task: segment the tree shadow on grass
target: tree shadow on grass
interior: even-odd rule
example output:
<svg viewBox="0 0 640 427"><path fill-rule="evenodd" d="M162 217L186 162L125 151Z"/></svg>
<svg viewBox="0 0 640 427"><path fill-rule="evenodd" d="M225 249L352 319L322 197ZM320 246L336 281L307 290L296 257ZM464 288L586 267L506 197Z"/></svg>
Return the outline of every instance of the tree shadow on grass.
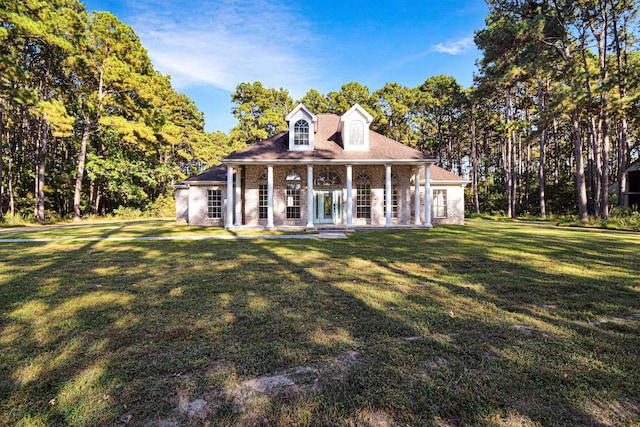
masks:
<svg viewBox="0 0 640 427"><path fill-rule="evenodd" d="M136 426L165 419L194 423L232 424L243 421L227 391L243 381L300 366L326 366L346 351L358 351L357 361L340 380L324 381L320 393L273 398L258 419L267 424L282 424L309 416L315 424L357 423L358 417L382 412L397 422L415 425L450 424L491 424L491 417L519 417L544 424L606 425L585 403L586 392L621 397L617 387L638 378L630 362L620 362L638 343L629 331L593 331L572 317L579 307L547 312L531 304L541 295L549 305L559 297L547 289L549 284L564 278L574 288L583 277L567 277L450 243L451 235L434 233L358 233L346 241L130 242L71 245L34 246L11 260L25 267L24 275L14 276L0 287L3 299L2 342L11 352L3 353L2 423L34 420L56 425L112 425L121 419ZM625 307L626 292L617 279L597 278L588 282L594 293L605 287L618 289L614 309ZM204 419L192 419L178 407L201 397L211 405ZM495 245L517 245L520 252L537 248L537 242L523 243L523 235ZM536 284L533 289L515 285L512 273ZM559 242L558 249L545 255L561 260L568 256ZM492 233L477 233L468 238L490 239ZM512 330L515 320L532 330ZM27 268L40 255L45 262ZM607 262L616 262L617 255L607 255ZM638 414L629 414L626 419L631 423ZM17 254L25 247L12 246Z"/></svg>
<svg viewBox="0 0 640 427"><path fill-rule="evenodd" d="M624 253L632 250L626 245L617 253L604 255L610 260L613 277L588 278L582 275L558 274L528 265L520 260L509 261L506 257L494 256L489 252L467 251L459 247L449 256L439 248L421 258L406 259L400 264L415 264L423 274L411 274L381 254L371 257L378 265L397 275L409 276L416 283L433 289L444 306L452 309L451 325L440 325L442 333L458 332L458 340L474 352L476 360L484 360L487 351L499 360L500 374L492 374L489 383L477 388L487 405L501 411L509 408L544 424L565 423L584 425L603 425L610 423L631 422L640 418L636 369L638 344L637 333L637 319L628 318L630 325L616 333L586 324L579 310L586 306L600 314L640 312L636 291L625 278L636 277L638 266L629 262ZM545 246L546 256L559 261L590 262L598 250L581 252L579 247L569 257L566 248L555 249ZM521 237L503 240L486 234L483 239L492 239L495 246L539 253L539 240L534 238L525 243ZM575 302L576 288L584 292L580 296L591 295L606 299L601 305ZM421 305L433 303L434 292L428 294L423 293L407 295L407 299ZM430 272L445 267L447 274L434 275ZM618 274L621 265L630 271L623 275ZM608 248L615 247L618 242L605 242ZM580 243L593 250L593 242Z"/></svg>

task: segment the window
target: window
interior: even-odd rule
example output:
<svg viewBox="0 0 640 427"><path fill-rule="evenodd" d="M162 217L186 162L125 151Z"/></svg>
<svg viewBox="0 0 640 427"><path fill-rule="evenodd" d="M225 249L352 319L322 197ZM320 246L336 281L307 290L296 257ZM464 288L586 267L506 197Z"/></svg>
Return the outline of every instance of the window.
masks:
<svg viewBox="0 0 640 427"><path fill-rule="evenodd" d="M447 190L441 189L439 190L433 190L433 216L436 218L447 218Z"/></svg>
<svg viewBox="0 0 640 427"><path fill-rule="evenodd" d="M360 146L364 145L364 126L362 122L358 120L354 120L349 126L349 141L350 145Z"/></svg>
<svg viewBox="0 0 640 427"><path fill-rule="evenodd" d="M301 186L299 182L301 179L299 174L291 172L286 179L288 181L286 189L286 219L300 219L300 192Z"/></svg>
<svg viewBox="0 0 640 427"><path fill-rule="evenodd" d="M258 219L267 219L268 213L268 187L266 183L267 179L266 172L257 179L260 181L265 183L259 185L258 202Z"/></svg>
<svg viewBox="0 0 640 427"><path fill-rule="evenodd" d="M326 186L331 186L342 185L342 181L340 177L337 173L330 171L325 171L319 173L316 177L314 182L314 186L319 186L317 187Z"/></svg>
<svg viewBox="0 0 640 427"><path fill-rule="evenodd" d="M370 184L365 184L361 183L357 184L356 201L356 218L371 218L371 189Z"/></svg>
<svg viewBox="0 0 640 427"><path fill-rule="evenodd" d="M207 213L207 217L211 219L222 219L222 192L219 188L214 190L207 190L207 204L208 208Z"/></svg>
<svg viewBox="0 0 640 427"><path fill-rule="evenodd" d="M287 219L300 219L300 184L294 184L288 183L286 191L286 199L287 203L286 210Z"/></svg>
<svg viewBox="0 0 640 427"><path fill-rule="evenodd" d="M392 184L391 206L392 208L392 217L397 219L398 215L398 185L396 184ZM384 203L386 203L386 187L385 185L384 192ZM386 213L386 209L385 207L385 211Z"/></svg>
<svg viewBox="0 0 640 427"><path fill-rule="evenodd" d="M266 184L259 184L259 188L258 207L259 219L267 219L268 213L268 188Z"/></svg>
<svg viewBox="0 0 640 427"><path fill-rule="evenodd" d="M371 218L371 192L370 177L365 171L359 171L356 175L355 179L356 189L356 218Z"/></svg>
<svg viewBox="0 0 640 427"><path fill-rule="evenodd" d="M307 121L303 120L298 120L294 125L294 145L309 145L309 125Z"/></svg>

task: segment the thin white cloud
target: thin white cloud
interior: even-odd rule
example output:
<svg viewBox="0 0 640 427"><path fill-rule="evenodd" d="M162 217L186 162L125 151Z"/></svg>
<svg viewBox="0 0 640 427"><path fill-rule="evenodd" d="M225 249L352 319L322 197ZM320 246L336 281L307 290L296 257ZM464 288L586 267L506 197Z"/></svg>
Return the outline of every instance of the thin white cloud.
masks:
<svg viewBox="0 0 640 427"><path fill-rule="evenodd" d="M464 38L456 40L447 40L432 46L433 50L440 53L444 53L455 56L465 54L469 52L474 46L474 41L472 35Z"/></svg>
<svg viewBox="0 0 640 427"><path fill-rule="evenodd" d="M309 70L319 69L312 62L314 58L309 53L315 42L308 29L310 24L299 14L285 5L266 0L237 0L196 2L189 6L168 0L159 0L151 2L138 2L132 18L132 26L141 39L157 69L172 76L172 84L179 89L195 85L211 85L232 92L239 83L260 81L267 86L288 88L294 96L300 96L308 89L310 79L314 77Z"/></svg>

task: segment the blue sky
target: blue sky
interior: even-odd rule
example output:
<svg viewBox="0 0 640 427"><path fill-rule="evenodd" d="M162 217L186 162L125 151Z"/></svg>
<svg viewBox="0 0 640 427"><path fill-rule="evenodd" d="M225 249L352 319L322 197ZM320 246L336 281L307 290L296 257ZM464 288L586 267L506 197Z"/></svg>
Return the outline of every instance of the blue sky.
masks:
<svg viewBox="0 0 640 427"><path fill-rule="evenodd" d="M390 81L411 87L421 84L430 76L442 74L453 76L464 87L471 86L476 60L481 56L473 43L473 31L483 27L488 10L483 0L363 1L337 1L333 0L298 2L275 0L85 0L87 10L109 11L135 29L156 68L162 73L171 75L173 86L193 99L205 116L207 130L228 132L236 123L231 113L231 94L239 83L260 81L266 86L287 89L295 101L313 87L322 93L339 90L342 84L355 81L368 86L372 92Z"/></svg>

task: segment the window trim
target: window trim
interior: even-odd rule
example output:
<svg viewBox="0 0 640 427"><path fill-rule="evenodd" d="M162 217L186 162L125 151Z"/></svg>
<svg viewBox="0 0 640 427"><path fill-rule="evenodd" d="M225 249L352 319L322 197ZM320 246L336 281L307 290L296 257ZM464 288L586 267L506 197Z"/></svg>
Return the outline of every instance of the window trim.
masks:
<svg viewBox="0 0 640 427"><path fill-rule="evenodd" d="M392 214L392 218L398 218L399 206L399 185L396 183L392 183L391 202ZM383 203L386 204L386 185L383 192ZM386 214L386 207L385 212Z"/></svg>
<svg viewBox="0 0 640 427"><path fill-rule="evenodd" d="M301 185L298 183L287 183L285 196L286 198L286 219L301 219Z"/></svg>
<svg viewBox="0 0 640 427"><path fill-rule="evenodd" d="M364 131L365 127L362 121L357 119L349 122L349 145L356 147L364 147L365 145Z"/></svg>
<svg viewBox="0 0 640 427"><path fill-rule="evenodd" d="M447 196L447 189L433 189L432 195L433 201L432 200L433 207L432 212L433 218L447 218L448 214L448 209L447 202L448 204ZM442 198L439 198L438 195L442 195ZM439 203L440 200L443 203Z"/></svg>
<svg viewBox="0 0 640 427"><path fill-rule="evenodd" d="M358 183L356 186L356 218L363 219L371 219L371 183Z"/></svg>
<svg viewBox="0 0 640 427"><path fill-rule="evenodd" d="M258 220L266 220L268 217L268 184L259 184L258 189Z"/></svg>
<svg viewBox="0 0 640 427"><path fill-rule="evenodd" d="M222 219L223 203L222 190L218 188L214 189L207 189L207 219Z"/></svg>
<svg viewBox="0 0 640 427"><path fill-rule="evenodd" d="M309 128L309 122L303 119L299 119L294 125L294 140L293 142L294 146L310 146Z"/></svg>

